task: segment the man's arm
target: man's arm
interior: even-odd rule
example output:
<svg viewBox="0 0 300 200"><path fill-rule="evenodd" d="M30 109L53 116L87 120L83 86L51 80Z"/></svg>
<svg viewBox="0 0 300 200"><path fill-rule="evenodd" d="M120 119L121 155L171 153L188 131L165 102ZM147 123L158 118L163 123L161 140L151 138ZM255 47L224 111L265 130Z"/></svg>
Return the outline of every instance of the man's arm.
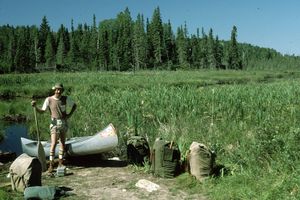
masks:
<svg viewBox="0 0 300 200"><path fill-rule="evenodd" d="M76 109L77 107L76 103L74 103L69 114L67 114L67 119L70 118Z"/></svg>
<svg viewBox="0 0 300 200"><path fill-rule="evenodd" d="M36 101L33 100L31 103L32 107L34 107L35 108L37 112L42 113L44 113L46 111L42 109L37 107L36 105Z"/></svg>

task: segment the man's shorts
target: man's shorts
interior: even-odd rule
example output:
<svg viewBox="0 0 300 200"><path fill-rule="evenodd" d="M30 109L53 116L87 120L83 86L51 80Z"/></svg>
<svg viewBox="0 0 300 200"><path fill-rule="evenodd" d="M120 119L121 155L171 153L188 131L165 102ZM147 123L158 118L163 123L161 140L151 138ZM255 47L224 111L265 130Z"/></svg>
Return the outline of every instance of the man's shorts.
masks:
<svg viewBox="0 0 300 200"><path fill-rule="evenodd" d="M53 134L65 134L68 130L68 125L66 120L54 119L52 119L50 126L50 133Z"/></svg>

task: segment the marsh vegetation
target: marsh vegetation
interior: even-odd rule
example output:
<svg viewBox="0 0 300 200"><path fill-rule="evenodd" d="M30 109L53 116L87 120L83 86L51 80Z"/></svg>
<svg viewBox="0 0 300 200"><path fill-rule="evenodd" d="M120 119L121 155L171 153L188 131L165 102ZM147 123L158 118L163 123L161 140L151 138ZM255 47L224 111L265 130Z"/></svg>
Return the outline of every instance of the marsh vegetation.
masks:
<svg viewBox="0 0 300 200"><path fill-rule="evenodd" d="M217 162L229 169L229 174L216 178L210 178L202 184L195 183L190 176L182 175L176 178L174 188L181 188L187 190L191 195L200 192L212 199L296 199L300 198L299 189L300 181L299 164L299 146L300 88L299 83L300 73L296 71L283 71L279 72L261 71L206 71L177 71L173 72L159 71L143 71L135 73L115 73L111 72L53 73L4 75L0 75L0 97L5 100L0 102L0 113L2 118L8 115L25 115L30 137L35 138L33 111L30 104L31 98L37 99L40 106L43 102L44 98L51 93L51 86L56 82L63 82L66 88L65 94L70 95L78 105L78 109L70 121L70 128L69 137L91 135L100 130L111 122L118 130L119 137L126 140L125 135L132 134L144 135L148 138L151 146L156 137L160 137L178 142L183 157L192 141L202 142L214 149L217 155ZM42 139L49 140L48 131L49 115L39 115Z"/></svg>

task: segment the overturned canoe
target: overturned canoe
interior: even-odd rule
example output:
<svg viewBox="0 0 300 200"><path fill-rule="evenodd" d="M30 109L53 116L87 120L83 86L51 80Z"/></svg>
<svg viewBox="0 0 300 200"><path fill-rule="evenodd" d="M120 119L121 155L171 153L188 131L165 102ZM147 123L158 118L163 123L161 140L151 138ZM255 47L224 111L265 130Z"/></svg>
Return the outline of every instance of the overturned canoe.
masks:
<svg viewBox="0 0 300 200"><path fill-rule="evenodd" d="M80 137L72 138L66 141L66 156L81 156L86 155L97 154L110 151L114 149L118 144L118 138L116 130L112 124L109 124L106 128L92 136ZM21 137L21 140L23 152L31 156L38 156L38 150L37 146L38 142L36 141ZM42 145L45 151L46 157L49 157L51 143L41 141ZM57 157L59 150L59 143L55 150L55 154Z"/></svg>

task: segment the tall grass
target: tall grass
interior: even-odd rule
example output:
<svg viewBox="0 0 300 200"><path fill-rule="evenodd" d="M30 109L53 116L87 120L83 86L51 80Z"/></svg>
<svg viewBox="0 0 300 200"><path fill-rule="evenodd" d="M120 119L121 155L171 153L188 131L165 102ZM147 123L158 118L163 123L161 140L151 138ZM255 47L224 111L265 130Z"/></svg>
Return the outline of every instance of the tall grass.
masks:
<svg viewBox="0 0 300 200"><path fill-rule="evenodd" d="M203 184L195 184L186 176L178 177L180 188L186 187L191 192L199 190L204 191L213 199L299 199L299 150L300 132L299 121L300 113L299 108L300 102L299 98L300 90L298 82L299 72L279 72L272 74L268 72L230 72L200 71L198 72L142 72L134 74L108 73L49 74L5 76L0 76L0 82L9 82L10 87L17 88L14 94L24 97L13 100L23 102L23 107L18 107L17 111L26 112L28 116L32 116L32 109L30 105L30 98L25 97L39 96L38 103L40 107L44 99L49 93L49 89L56 82L63 82L66 88L66 94L70 95L78 105L78 109L70 121L70 128L69 137L91 135L105 127L109 123L113 123L118 130L121 138L125 133L143 135L148 137L151 144L156 137L162 137L168 140L175 140L183 153L187 150L192 141L204 142L217 152L217 162L226 166L230 171L229 175L210 179ZM42 137L48 139L48 133L49 115L40 116ZM33 118L29 117L29 127L33 127ZM0 92L8 88L1 85ZM0 104L1 113L10 109L2 109ZM31 128L32 138L35 130ZM187 187L184 182L191 183Z"/></svg>

